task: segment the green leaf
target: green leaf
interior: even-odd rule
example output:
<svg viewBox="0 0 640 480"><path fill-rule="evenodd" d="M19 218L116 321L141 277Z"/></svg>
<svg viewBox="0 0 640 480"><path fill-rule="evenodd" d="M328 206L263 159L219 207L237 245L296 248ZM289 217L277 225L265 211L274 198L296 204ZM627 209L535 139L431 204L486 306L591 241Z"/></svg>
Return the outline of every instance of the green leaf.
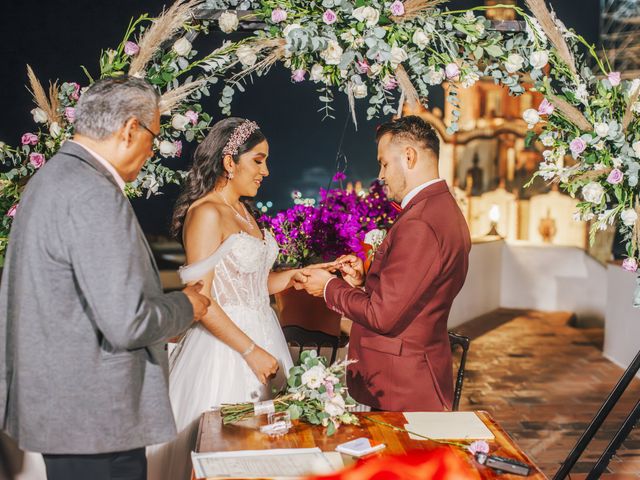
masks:
<svg viewBox="0 0 640 480"><path fill-rule="evenodd" d="M302 409L296 404L295 403L290 405L289 406L287 410L290 414L291 420L295 420L299 419L302 413Z"/></svg>
<svg viewBox="0 0 640 480"><path fill-rule="evenodd" d="M490 55L494 57L498 57L502 55L504 52L502 48L497 45L490 45L486 47L485 48L486 52Z"/></svg>
<svg viewBox="0 0 640 480"><path fill-rule="evenodd" d="M330 421L327 427L327 436L331 436L336 432L336 428L333 422Z"/></svg>

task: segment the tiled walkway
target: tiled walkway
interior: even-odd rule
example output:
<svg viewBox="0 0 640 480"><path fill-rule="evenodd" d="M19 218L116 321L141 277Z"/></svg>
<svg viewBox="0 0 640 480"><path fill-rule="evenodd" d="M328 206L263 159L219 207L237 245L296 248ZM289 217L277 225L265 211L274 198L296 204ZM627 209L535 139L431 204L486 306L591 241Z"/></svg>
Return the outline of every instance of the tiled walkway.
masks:
<svg viewBox="0 0 640 480"><path fill-rule="evenodd" d="M580 329L569 326L570 315L565 313L520 312L501 310L480 321L473 322L458 330L472 338L461 405L461 410L488 410L549 477L553 475L622 373L620 368L603 357L601 349L603 333L602 329ZM597 436L574 469L571 479L582 478L602 451L623 419L640 396L640 381L636 378ZM602 478L640 478L640 431L635 429L609 465L609 474ZM494 325L493 329L487 328L487 320Z"/></svg>

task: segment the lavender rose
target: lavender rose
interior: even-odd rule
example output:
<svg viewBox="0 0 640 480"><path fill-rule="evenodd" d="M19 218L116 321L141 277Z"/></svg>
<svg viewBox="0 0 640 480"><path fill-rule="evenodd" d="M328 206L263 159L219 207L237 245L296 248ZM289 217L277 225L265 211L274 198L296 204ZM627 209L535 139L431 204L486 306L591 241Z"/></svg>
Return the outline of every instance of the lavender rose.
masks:
<svg viewBox="0 0 640 480"><path fill-rule="evenodd" d="M328 9L324 12L323 17L323 22L328 25L330 25L336 22L337 21L337 17L336 13L332 10Z"/></svg>
<svg viewBox="0 0 640 480"><path fill-rule="evenodd" d="M450 80L454 80L457 79L460 73L460 69L458 65L455 63L448 63L445 68L445 72L446 78Z"/></svg>
<svg viewBox="0 0 640 480"><path fill-rule="evenodd" d="M586 143L581 137L577 137L570 142L570 149L575 159L576 158L586 149Z"/></svg>
<svg viewBox="0 0 640 480"><path fill-rule="evenodd" d="M623 180L623 173L620 169L614 168L610 173L607 179L607 182L614 185L621 183Z"/></svg>
<svg viewBox="0 0 640 480"><path fill-rule="evenodd" d="M189 111L185 112L184 116L188 118L192 125L196 125L198 121L199 115L198 113L192 110L187 110Z"/></svg>
<svg viewBox="0 0 640 480"><path fill-rule="evenodd" d="M390 10L393 16L401 16L405 14L405 10L404 5L400 0L395 0L390 6Z"/></svg>
<svg viewBox="0 0 640 480"><path fill-rule="evenodd" d="M127 41L125 44L124 49L124 53L129 56L133 56L139 53L140 47L135 43L131 41Z"/></svg>
<svg viewBox="0 0 640 480"><path fill-rule="evenodd" d="M287 11L281 8L277 8L272 11L271 18L271 20L275 23L279 23L285 21L287 18Z"/></svg>
<svg viewBox="0 0 640 480"><path fill-rule="evenodd" d="M295 82L301 82L305 80L305 76L306 72L304 69L298 69L294 71L293 70L291 77L292 81Z"/></svg>
<svg viewBox="0 0 640 480"><path fill-rule="evenodd" d="M37 169L39 169L45 162L45 158L43 154L35 152L34 152L29 155L29 161L31 165Z"/></svg>
<svg viewBox="0 0 640 480"><path fill-rule="evenodd" d="M621 81L621 76L620 72L610 72L607 76L607 78L612 86L615 87L619 85Z"/></svg>
<svg viewBox="0 0 640 480"><path fill-rule="evenodd" d="M638 269L638 264L635 258L627 258L623 261L622 266L622 268L628 271L632 272L636 272Z"/></svg>
<svg viewBox="0 0 640 480"><path fill-rule="evenodd" d="M75 121L75 108L73 107L66 107L64 112L65 116L69 123L74 123Z"/></svg>

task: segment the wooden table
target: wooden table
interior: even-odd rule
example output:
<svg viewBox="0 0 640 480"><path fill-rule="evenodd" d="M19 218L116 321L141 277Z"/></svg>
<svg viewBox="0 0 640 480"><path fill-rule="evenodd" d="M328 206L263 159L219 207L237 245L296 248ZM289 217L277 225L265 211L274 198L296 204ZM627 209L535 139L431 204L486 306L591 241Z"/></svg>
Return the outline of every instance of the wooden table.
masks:
<svg viewBox="0 0 640 480"><path fill-rule="evenodd" d="M317 447L326 452L333 451L337 445L362 436L369 437L375 443L386 443L386 448L379 454L403 454L410 450L429 450L442 446L434 442L411 440L407 434L373 422L363 417L368 417L403 428L406 421L402 412L378 412L356 413L360 418L360 426L342 425L333 436L327 437L322 428L298 422L288 434L273 438L261 433L258 428L266 422L266 416L259 417L228 425L223 425L218 411L205 412L201 417L196 447L196 452L204 452L293 448L310 448ZM487 412L475 412L495 436L495 440L489 442L492 454L515 459L527 463L533 467L527 480L542 480L546 477ZM512 475L496 475L495 471L476 463L469 454L455 447L448 447L471 465L478 474L478 479L483 479L522 480L526 477ZM346 466L352 461L351 457L343 455Z"/></svg>

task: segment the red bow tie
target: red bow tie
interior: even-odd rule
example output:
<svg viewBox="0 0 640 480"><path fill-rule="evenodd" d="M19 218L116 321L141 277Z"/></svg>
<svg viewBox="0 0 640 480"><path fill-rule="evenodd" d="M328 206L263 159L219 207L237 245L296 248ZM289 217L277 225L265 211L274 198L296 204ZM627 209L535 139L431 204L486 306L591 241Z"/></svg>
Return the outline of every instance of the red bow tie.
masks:
<svg viewBox="0 0 640 480"><path fill-rule="evenodd" d="M396 211L401 212L403 210L402 206L397 203L393 201L392 200L391 205Z"/></svg>

